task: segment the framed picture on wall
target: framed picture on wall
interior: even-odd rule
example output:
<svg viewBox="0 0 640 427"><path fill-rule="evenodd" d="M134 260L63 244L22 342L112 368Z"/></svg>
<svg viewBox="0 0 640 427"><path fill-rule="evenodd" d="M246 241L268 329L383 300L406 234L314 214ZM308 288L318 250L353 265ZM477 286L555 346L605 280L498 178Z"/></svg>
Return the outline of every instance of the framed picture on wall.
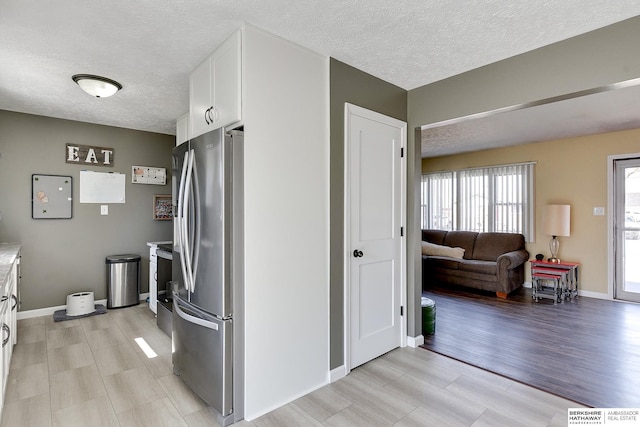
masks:
<svg viewBox="0 0 640 427"><path fill-rule="evenodd" d="M153 220L172 220L173 215L172 212L172 202L171 195L153 195Z"/></svg>

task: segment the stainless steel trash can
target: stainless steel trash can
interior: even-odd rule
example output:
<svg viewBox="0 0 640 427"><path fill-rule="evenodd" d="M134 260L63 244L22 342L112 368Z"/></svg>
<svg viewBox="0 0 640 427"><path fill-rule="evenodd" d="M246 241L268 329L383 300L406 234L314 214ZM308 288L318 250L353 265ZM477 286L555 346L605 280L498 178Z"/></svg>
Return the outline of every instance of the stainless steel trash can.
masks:
<svg viewBox="0 0 640 427"><path fill-rule="evenodd" d="M107 308L117 308L130 306L139 304L140 284L140 265L141 259L140 255L129 254L125 255L114 255L106 257L107 283Z"/></svg>

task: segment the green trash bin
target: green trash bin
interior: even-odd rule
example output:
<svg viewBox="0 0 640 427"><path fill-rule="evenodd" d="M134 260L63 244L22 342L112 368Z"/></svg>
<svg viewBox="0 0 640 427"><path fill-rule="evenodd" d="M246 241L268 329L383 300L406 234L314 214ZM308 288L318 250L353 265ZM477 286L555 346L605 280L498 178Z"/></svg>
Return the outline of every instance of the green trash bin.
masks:
<svg viewBox="0 0 640 427"><path fill-rule="evenodd" d="M431 335L435 333L436 317L436 309L435 302L429 298L422 297L421 301L422 311L422 331L423 335Z"/></svg>

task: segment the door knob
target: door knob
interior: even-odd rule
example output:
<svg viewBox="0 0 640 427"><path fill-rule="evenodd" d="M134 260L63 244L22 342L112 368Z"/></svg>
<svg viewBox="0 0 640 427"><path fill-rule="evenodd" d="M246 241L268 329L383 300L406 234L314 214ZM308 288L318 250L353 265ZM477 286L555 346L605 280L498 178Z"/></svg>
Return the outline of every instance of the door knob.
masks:
<svg viewBox="0 0 640 427"><path fill-rule="evenodd" d="M363 256L363 252L359 250L355 249L353 253L354 257L361 257Z"/></svg>

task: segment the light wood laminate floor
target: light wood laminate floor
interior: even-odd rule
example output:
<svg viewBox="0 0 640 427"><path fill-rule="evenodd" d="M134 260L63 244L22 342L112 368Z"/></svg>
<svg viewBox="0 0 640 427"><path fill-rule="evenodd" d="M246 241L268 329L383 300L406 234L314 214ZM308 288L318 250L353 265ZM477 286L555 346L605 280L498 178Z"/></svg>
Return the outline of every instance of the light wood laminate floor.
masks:
<svg viewBox="0 0 640 427"><path fill-rule="evenodd" d="M106 314L57 323L49 316L19 321L19 341L14 350L2 418L1 427L92 426L217 426L215 418L202 401L190 392L171 371L171 340L156 327L154 317L145 304L111 311ZM407 348L395 350L354 370L346 377L250 422L244 421L235 425L252 427L317 426L567 426L567 409L577 404L420 348ZM133 340L142 337L158 355L149 359Z"/></svg>

